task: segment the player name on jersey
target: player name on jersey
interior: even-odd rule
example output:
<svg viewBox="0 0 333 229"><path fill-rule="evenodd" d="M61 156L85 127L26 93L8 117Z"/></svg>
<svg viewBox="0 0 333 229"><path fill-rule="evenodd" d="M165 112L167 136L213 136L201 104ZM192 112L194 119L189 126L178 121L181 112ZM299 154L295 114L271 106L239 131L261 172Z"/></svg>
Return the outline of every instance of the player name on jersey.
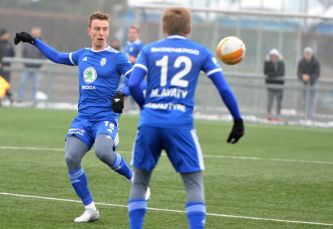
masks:
<svg viewBox="0 0 333 229"><path fill-rule="evenodd" d="M182 99L186 98L188 91L184 89L174 88L156 88L158 89L153 89L150 94L151 99L152 98L157 97L163 98L161 97L170 97Z"/></svg>

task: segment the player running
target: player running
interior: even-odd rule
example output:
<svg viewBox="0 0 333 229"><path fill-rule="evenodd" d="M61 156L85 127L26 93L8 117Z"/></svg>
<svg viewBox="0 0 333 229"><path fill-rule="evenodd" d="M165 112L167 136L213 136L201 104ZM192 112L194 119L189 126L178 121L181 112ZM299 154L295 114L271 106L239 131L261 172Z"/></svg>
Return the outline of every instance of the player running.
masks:
<svg viewBox="0 0 333 229"><path fill-rule="evenodd" d="M122 74L128 77L131 70L132 66L125 54L112 48L107 44L109 32L109 23L110 19L109 15L101 12L96 12L90 16L89 21L88 34L91 40L91 48L83 48L70 53L61 53L38 39L25 32L17 33L14 41L16 45L21 41L35 45L46 57L56 63L68 65L78 66L79 88L80 95L78 105L78 114L72 123L66 137L65 150L65 158L67 165L69 178L76 193L82 201L85 207L84 213L73 221L82 223L99 220L99 213L96 207L88 186L86 174L81 166L81 161L84 156L91 148L94 144L94 151L98 158L112 169L125 177L130 181L133 177L133 173L125 161L116 151L117 146L119 142L118 131L118 119L123 107L123 94L120 92L116 92Z"/></svg>
<svg viewBox="0 0 333 229"><path fill-rule="evenodd" d="M147 45L142 49L129 79L129 88L133 97L141 108L140 118L138 126L138 131L134 145L133 160L134 171L135 175L130 194L128 206L130 229L142 229L147 205L145 198L145 191L148 187L151 175L159 159L162 150L166 151L168 157L176 171L180 173L187 193L186 204L186 211L189 223L191 229L198 228L204 228L206 210L204 194L203 177L204 164L201 150L193 123L194 94L200 71L204 71L208 77L212 80L224 102L233 116L234 124L227 140L230 143L235 144L244 134L244 127L235 97L223 76L222 70L213 56L205 47L190 40L186 37L191 33L191 13L187 8L176 7L167 9L162 16L162 25L163 31L167 38ZM145 98L139 85L147 74L147 90Z"/></svg>

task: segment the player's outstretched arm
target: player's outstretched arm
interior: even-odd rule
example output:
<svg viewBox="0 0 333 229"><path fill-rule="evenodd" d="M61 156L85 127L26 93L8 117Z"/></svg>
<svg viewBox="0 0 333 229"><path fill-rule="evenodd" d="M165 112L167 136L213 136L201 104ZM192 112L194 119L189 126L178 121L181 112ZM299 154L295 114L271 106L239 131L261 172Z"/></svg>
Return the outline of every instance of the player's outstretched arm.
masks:
<svg viewBox="0 0 333 229"><path fill-rule="evenodd" d="M73 65L74 64L70 61L69 54L67 53L62 53L58 51L52 47L48 45L39 39L32 36L29 33L23 32L19 33L16 33L14 40L15 45L16 45L21 42L29 43L36 46L41 52L45 57L56 63L69 65Z"/></svg>
<svg viewBox="0 0 333 229"><path fill-rule="evenodd" d="M128 81L128 87L131 94L134 100L136 101L140 108L142 108L144 104L145 100L144 92L143 91L141 86L142 84L142 82L146 74L146 71L141 68L137 67L134 67L133 71L132 71Z"/></svg>
<svg viewBox="0 0 333 229"><path fill-rule="evenodd" d="M218 90L221 97L233 117L234 121L234 123L231 131L227 140L227 142L233 144L237 143L240 138L244 135L244 125L239 109L236 99L230 87L224 78L222 72L219 71L209 76Z"/></svg>

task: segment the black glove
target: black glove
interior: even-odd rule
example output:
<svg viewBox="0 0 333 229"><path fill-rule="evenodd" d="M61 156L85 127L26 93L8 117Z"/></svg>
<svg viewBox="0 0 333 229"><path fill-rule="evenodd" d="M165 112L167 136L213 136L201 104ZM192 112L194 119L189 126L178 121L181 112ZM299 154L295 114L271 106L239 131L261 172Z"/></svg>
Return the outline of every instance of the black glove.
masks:
<svg viewBox="0 0 333 229"><path fill-rule="evenodd" d="M29 34L30 33L23 32L19 32L21 33L16 33L16 35L14 39L14 43L16 46L19 42L23 41L21 42L26 42L32 44L34 44L36 38Z"/></svg>
<svg viewBox="0 0 333 229"><path fill-rule="evenodd" d="M231 131L227 140L227 142L233 144L237 143L240 138L244 135L244 125L243 120L234 120L234 123Z"/></svg>
<svg viewBox="0 0 333 229"><path fill-rule="evenodd" d="M124 94L121 92L119 91L118 90L112 99L112 110L116 113L121 113L123 112L124 104Z"/></svg>

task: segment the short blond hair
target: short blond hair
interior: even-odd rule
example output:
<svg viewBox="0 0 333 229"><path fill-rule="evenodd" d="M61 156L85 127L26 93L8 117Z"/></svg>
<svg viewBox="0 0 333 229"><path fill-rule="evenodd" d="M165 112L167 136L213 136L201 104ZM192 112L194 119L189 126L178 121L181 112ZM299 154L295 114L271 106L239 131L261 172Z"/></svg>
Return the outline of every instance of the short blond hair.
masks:
<svg viewBox="0 0 333 229"><path fill-rule="evenodd" d="M139 29L140 28L134 25L132 25L128 28L131 29L136 30L137 33L140 33Z"/></svg>
<svg viewBox="0 0 333 229"><path fill-rule="evenodd" d="M110 24L111 22L111 17L110 15L106 13L101 11L97 11L90 15L89 20L89 29L91 26L91 22L96 19L103 20L105 20L109 22Z"/></svg>
<svg viewBox="0 0 333 229"><path fill-rule="evenodd" d="M167 34L168 35L177 35L175 34L182 35L186 35L190 33L191 32L192 22L192 16L191 12L188 8L180 7L170 7L164 11L162 18L162 26L163 32Z"/></svg>

